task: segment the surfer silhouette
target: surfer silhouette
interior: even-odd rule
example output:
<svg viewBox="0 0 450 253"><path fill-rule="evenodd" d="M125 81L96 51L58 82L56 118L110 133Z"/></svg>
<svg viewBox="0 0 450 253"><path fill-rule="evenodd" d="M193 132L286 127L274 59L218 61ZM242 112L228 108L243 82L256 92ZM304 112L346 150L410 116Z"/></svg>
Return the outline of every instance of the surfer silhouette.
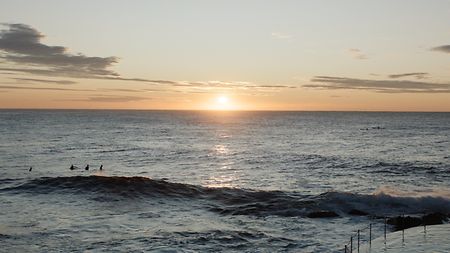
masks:
<svg viewBox="0 0 450 253"><path fill-rule="evenodd" d="M99 169L99 170L103 170L103 165L101 165Z"/></svg>
<svg viewBox="0 0 450 253"><path fill-rule="evenodd" d="M30 173L32 171L32 167L30 167L29 170Z"/></svg>
<svg viewBox="0 0 450 253"><path fill-rule="evenodd" d="M73 164L70 166L70 170L73 170L77 168L73 165Z"/></svg>
<svg viewBox="0 0 450 253"><path fill-rule="evenodd" d="M89 164L87 164L85 168L85 170L89 170Z"/></svg>

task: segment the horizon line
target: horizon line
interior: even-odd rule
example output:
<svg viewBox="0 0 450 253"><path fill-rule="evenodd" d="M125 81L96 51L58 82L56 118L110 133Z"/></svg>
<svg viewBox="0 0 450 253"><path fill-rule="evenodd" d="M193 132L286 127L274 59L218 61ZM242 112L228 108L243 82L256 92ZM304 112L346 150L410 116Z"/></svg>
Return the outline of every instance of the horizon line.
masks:
<svg viewBox="0 0 450 253"><path fill-rule="evenodd" d="M0 108L0 111L9 110L37 110L72 111L143 111L176 112L217 112L221 113L234 112L293 112L348 112L371 113L450 113L450 111L414 111L378 110L262 110L264 109L258 110L259 109L251 110L219 110L197 109L142 109L132 108L128 109L116 108Z"/></svg>

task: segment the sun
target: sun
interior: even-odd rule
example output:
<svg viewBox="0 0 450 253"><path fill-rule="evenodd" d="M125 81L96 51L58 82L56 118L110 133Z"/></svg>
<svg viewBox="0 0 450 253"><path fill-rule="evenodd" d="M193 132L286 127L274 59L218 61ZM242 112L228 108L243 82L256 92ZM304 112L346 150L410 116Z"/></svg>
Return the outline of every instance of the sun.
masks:
<svg viewBox="0 0 450 253"><path fill-rule="evenodd" d="M225 105L228 104L229 100L228 97L224 96L220 96L218 97L217 98L217 103L221 105Z"/></svg>
<svg viewBox="0 0 450 253"><path fill-rule="evenodd" d="M231 110L233 109L232 102L228 96L224 95L221 95L217 97L216 96L215 101L211 108L214 110Z"/></svg>

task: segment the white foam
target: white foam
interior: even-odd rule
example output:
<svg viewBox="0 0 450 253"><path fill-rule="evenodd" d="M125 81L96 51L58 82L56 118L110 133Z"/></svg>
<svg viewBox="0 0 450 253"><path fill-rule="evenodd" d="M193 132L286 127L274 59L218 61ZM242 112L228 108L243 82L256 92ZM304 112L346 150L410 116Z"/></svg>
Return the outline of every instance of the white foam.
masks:
<svg viewBox="0 0 450 253"><path fill-rule="evenodd" d="M450 213L450 190L446 189L431 189L416 191L405 191L396 189L389 187L381 187L371 194L360 194L341 192L334 192L327 194L327 204L331 204L340 209L344 208L351 209L356 209L368 212L373 215L388 215L403 214L424 213L435 212Z"/></svg>
<svg viewBox="0 0 450 253"><path fill-rule="evenodd" d="M388 186L382 186L376 190L373 194L376 195L386 195L396 197L414 197L418 198L423 197L437 197L446 199L450 200L450 189L442 188L429 188L410 190L403 190L398 189Z"/></svg>

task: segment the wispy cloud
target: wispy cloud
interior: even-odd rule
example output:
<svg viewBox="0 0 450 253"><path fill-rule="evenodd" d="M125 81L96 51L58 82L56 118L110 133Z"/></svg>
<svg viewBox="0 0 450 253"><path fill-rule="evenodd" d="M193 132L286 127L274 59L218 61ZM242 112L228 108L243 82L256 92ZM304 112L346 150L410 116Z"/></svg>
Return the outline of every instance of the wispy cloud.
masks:
<svg viewBox="0 0 450 253"><path fill-rule="evenodd" d="M296 87L285 85L263 85L255 84L250 82L234 81L229 82L223 81L197 81L193 82L185 81L179 81L181 82L174 83L173 86L183 87L200 88L211 88L234 89L247 89L254 88L252 89L264 88L279 89L290 88L294 88Z"/></svg>
<svg viewBox="0 0 450 253"><path fill-rule="evenodd" d="M133 96L129 96L103 95L100 95L96 96L90 96L85 99L79 99L63 100L66 101L79 101L90 102L109 103L123 103L130 102L147 100L151 100L151 98L145 97Z"/></svg>
<svg viewBox="0 0 450 253"><path fill-rule="evenodd" d="M284 40L288 40L293 39L293 36L289 34L278 32L272 32L271 35L273 38Z"/></svg>
<svg viewBox="0 0 450 253"><path fill-rule="evenodd" d="M93 91L95 90L83 89L75 89L67 88L49 87L39 87L23 86L5 85L0 85L0 90L37 90L56 91Z"/></svg>
<svg viewBox="0 0 450 253"><path fill-rule="evenodd" d="M355 48L351 48L346 51L351 55L352 58L359 60L363 60L368 59L368 56L361 51L360 49Z"/></svg>
<svg viewBox="0 0 450 253"><path fill-rule="evenodd" d="M423 72L411 72L413 73L409 73L393 74L392 74L387 77L394 79L408 77L412 77L418 79L425 79L429 77L429 73Z"/></svg>
<svg viewBox="0 0 450 253"><path fill-rule="evenodd" d="M446 53L450 53L450 45L441 45L443 46L439 46L431 48L432 51L436 51Z"/></svg>
<svg viewBox="0 0 450 253"><path fill-rule="evenodd" d="M97 92L108 93L110 94L118 92L142 93L160 91L162 90L142 89L130 89L112 88L90 89L64 88L66 87L50 87L28 86L18 86L14 83L3 83L1 84L0 85L0 91L5 92L5 91L14 90L25 90L58 91L81 92L90 92L88 93ZM106 97L112 97L110 96L116 97L116 95L103 95ZM87 100L82 100L85 101Z"/></svg>
<svg viewBox="0 0 450 253"><path fill-rule="evenodd" d="M75 81L63 80L50 80L44 79L26 78L10 78L19 82L23 82L27 83L32 82L38 83L55 84L67 85L76 84L76 82Z"/></svg>
<svg viewBox="0 0 450 253"><path fill-rule="evenodd" d="M362 90L386 93L450 93L450 84L444 83L425 82L404 80L375 80L340 77L321 76L317 76L311 79L314 84L303 85L303 87L327 90Z"/></svg>

